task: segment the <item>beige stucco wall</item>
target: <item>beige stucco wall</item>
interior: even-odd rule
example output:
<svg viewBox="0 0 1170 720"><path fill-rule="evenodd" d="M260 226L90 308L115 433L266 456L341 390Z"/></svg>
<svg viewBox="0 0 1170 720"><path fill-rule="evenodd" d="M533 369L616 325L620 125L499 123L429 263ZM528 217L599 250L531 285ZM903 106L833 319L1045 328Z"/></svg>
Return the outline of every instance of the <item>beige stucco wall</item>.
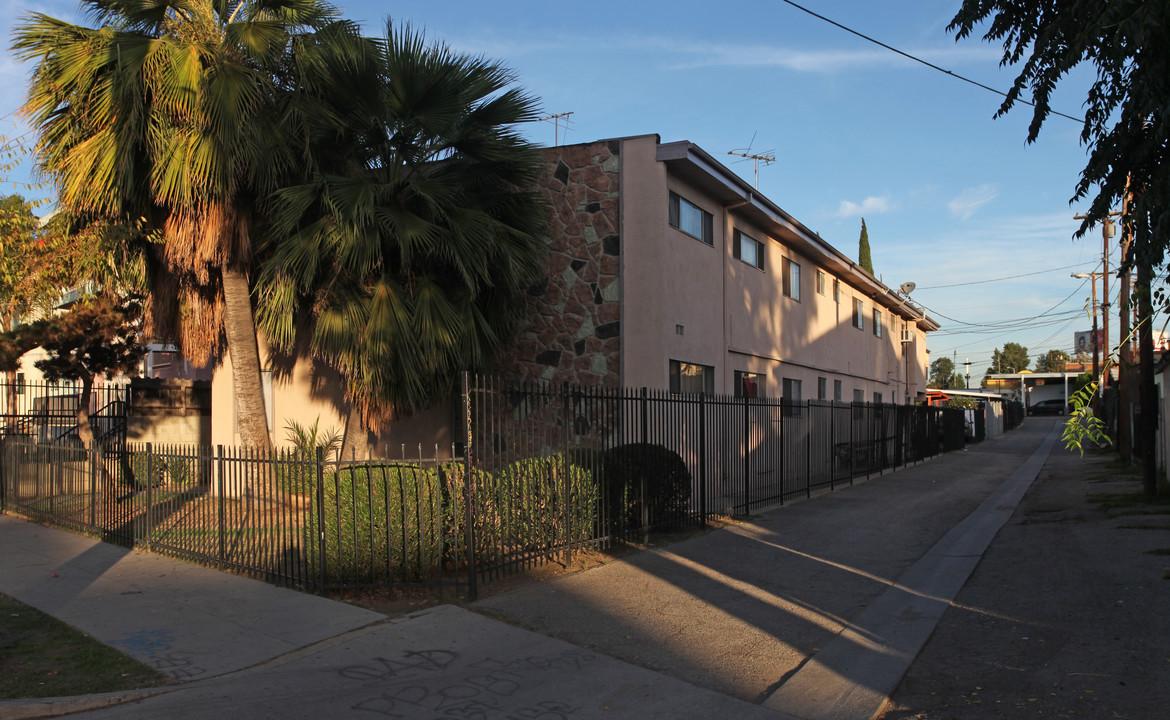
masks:
<svg viewBox="0 0 1170 720"><path fill-rule="evenodd" d="M852 401L854 390L861 390L867 402L880 392L885 402L904 402L925 387L927 360L925 332L842 280L839 303L834 301L833 282L839 278L826 271L824 295L816 293L817 262L796 252L702 191L668 172L667 165L656 160L657 137L647 136L623 140L622 205L622 385L664 388L668 386L670 359L715 367L715 392L733 395L735 370L766 374L768 395L779 396L784 377L801 381L804 400L817 397L817 378L826 377L827 397L833 398L833 380L842 381L842 400ZM714 248L668 224L668 197L670 190L714 215ZM736 228L764 244L765 262L762 270L735 258L732 244ZM800 301L783 295L782 269L785 257L801 266ZM864 329L853 328L853 298L863 301ZM882 310L882 338L873 334L873 309ZM914 341L902 346L901 329L913 328Z"/></svg>
<svg viewBox="0 0 1170 720"><path fill-rule="evenodd" d="M273 357L261 335L259 342L263 372L267 375L265 399L273 444L279 448L292 448L287 427L294 421L307 428L317 422L322 433L332 430L344 431L348 408L344 403L340 378L331 367L310 357L302 357L293 362L285 358ZM452 408L443 405L391 423L371 440L370 450L375 457L412 458L450 457L452 450ZM235 446L239 444L232 384L230 354L226 353L223 362L215 371L212 383L212 420L211 441L213 445Z"/></svg>

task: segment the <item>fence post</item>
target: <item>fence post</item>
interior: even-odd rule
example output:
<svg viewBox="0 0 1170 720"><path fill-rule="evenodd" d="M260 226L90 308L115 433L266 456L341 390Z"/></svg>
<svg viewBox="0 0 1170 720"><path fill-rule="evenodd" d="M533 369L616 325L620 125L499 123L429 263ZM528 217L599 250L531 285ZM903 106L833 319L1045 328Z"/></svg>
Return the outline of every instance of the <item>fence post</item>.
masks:
<svg viewBox="0 0 1170 720"><path fill-rule="evenodd" d="M150 518L152 510L152 491L154 476L154 468L152 443L146 443L147 463L146 492L146 509L144 522L146 530L146 535L145 539L146 549L149 552L151 548L151 533L150 529L151 523ZM137 538L131 537L132 547ZM134 528L134 523L131 521L130 527Z"/></svg>
<svg viewBox="0 0 1170 720"><path fill-rule="evenodd" d="M472 447L473 437L470 377L469 371L464 371L462 381L462 397L465 422L464 477L463 489L465 509L464 514L467 572L468 576L468 599L474 602L477 598L477 584L474 523L474 479L472 475Z"/></svg>
<svg viewBox="0 0 1170 720"><path fill-rule="evenodd" d="M743 400L744 414L743 412L744 426L743 461L744 515L748 515L750 511L750 444L751 440L750 423L750 398L745 390ZM781 488L781 494L783 494L783 488Z"/></svg>
<svg viewBox="0 0 1170 720"><path fill-rule="evenodd" d="M96 442L86 456L89 461L89 493L90 497L89 508L89 520L88 525L93 529L96 524L96 497L95 488L99 478L98 473L101 461L100 459L102 454L100 444ZM4 493L0 488L0 497Z"/></svg>
<svg viewBox="0 0 1170 720"><path fill-rule="evenodd" d="M835 474L837 461L836 442L836 423L837 407L834 401L829 408L830 442L829 446L830 470L830 490L835 492Z"/></svg>
<svg viewBox="0 0 1170 720"><path fill-rule="evenodd" d="M318 446L315 453L315 464L317 511L318 549L318 590L323 591L325 587L327 554L326 548L327 536L325 524L324 483L323 475L324 455L324 449Z"/></svg>
<svg viewBox="0 0 1170 720"><path fill-rule="evenodd" d="M699 477L700 499L700 527L705 529L707 525L707 498L706 475L706 429L705 418L706 412L705 393L699 392L699 430L698 434L699 444Z"/></svg>
<svg viewBox="0 0 1170 720"><path fill-rule="evenodd" d="M641 387L641 403L640 407L641 417L641 435L639 485L639 497L642 537L642 543L645 547L648 543L649 510L647 504L645 477L648 451L648 391L647 387Z"/></svg>
<svg viewBox="0 0 1170 720"><path fill-rule="evenodd" d="M218 548L221 564L226 563L226 541L224 496L225 492L224 472L225 468L223 444L219 444L216 448L217 482L218 493L217 491Z"/></svg>
<svg viewBox="0 0 1170 720"><path fill-rule="evenodd" d="M805 407L806 412L804 421L806 433L806 499L811 497L812 434L814 425L812 415L812 400L805 400Z"/></svg>
<svg viewBox="0 0 1170 720"><path fill-rule="evenodd" d="M573 551L572 542L573 535L572 520L574 508L573 503L573 485L569 460L569 454L573 432L570 406L569 383L565 381L562 385L562 412L563 448L561 455L561 473L563 489L564 526L565 532L563 561L566 567L571 564Z"/></svg>

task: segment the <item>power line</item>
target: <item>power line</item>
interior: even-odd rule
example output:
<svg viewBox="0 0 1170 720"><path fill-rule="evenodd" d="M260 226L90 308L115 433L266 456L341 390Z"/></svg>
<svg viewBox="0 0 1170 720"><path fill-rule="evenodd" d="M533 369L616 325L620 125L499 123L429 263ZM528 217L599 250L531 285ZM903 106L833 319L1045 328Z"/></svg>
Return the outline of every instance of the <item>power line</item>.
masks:
<svg viewBox="0 0 1170 720"><path fill-rule="evenodd" d="M821 15L790 0L781 0L785 3L812 16L890 51L940 72L1006 98L1007 93L958 74L898 49ZM1084 124L1084 120L1063 113L1050 108L1048 112L1054 115L1061 116L1079 123ZM1018 102L1035 107L1035 104L1022 98L1017 98Z"/></svg>
<svg viewBox="0 0 1170 720"><path fill-rule="evenodd" d="M1086 263L1082 262L1076 264L1045 270L998 278L936 286L918 287L917 290L923 290L940 289L983 284L1008 280L1015 279L1075 268L1081 267ZM1100 264L1099 260L1096 264Z"/></svg>
<svg viewBox="0 0 1170 720"><path fill-rule="evenodd" d="M974 327L996 328L1001 329L1012 329L1020 325L1013 326L1011 323L1020 323L1027 322L1044 317L1061 306L1082 289L1087 279L1085 279L1072 293L1044 312L1037 315L1026 318L1009 320L999 323L974 323L962 321L948 316L921 303L919 305L933 314L959 324Z"/></svg>

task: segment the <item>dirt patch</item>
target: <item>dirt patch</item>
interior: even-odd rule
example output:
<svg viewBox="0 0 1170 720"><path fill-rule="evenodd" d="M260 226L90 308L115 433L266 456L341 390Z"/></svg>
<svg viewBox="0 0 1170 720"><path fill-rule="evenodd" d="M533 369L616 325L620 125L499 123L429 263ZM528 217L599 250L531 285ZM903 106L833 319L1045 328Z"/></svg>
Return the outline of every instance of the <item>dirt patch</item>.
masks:
<svg viewBox="0 0 1170 720"><path fill-rule="evenodd" d="M1170 528L1165 527L1165 506L1140 500L1140 482L1134 470L1114 463L1110 456L1079 456L1057 449L1008 525L1003 528L902 682L882 716L886 720L979 720L983 718L1102 718L1140 720L1165 716L1165 689L1170 686L1170 627L1164 611L1170 604L1170 560L1156 552L1170 546ZM1136 513L1145 527L1135 527L1135 518Z"/></svg>

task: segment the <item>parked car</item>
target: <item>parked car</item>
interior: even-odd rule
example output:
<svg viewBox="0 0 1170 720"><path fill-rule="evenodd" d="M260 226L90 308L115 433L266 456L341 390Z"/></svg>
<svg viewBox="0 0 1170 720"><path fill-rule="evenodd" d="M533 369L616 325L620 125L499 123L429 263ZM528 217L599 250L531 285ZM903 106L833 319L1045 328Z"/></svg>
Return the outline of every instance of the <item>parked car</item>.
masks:
<svg viewBox="0 0 1170 720"><path fill-rule="evenodd" d="M1030 415L1061 415L1066 414L1067 410L1065 401L1061 399L1048 399L1033 404L1029 409Z"/></svg>

